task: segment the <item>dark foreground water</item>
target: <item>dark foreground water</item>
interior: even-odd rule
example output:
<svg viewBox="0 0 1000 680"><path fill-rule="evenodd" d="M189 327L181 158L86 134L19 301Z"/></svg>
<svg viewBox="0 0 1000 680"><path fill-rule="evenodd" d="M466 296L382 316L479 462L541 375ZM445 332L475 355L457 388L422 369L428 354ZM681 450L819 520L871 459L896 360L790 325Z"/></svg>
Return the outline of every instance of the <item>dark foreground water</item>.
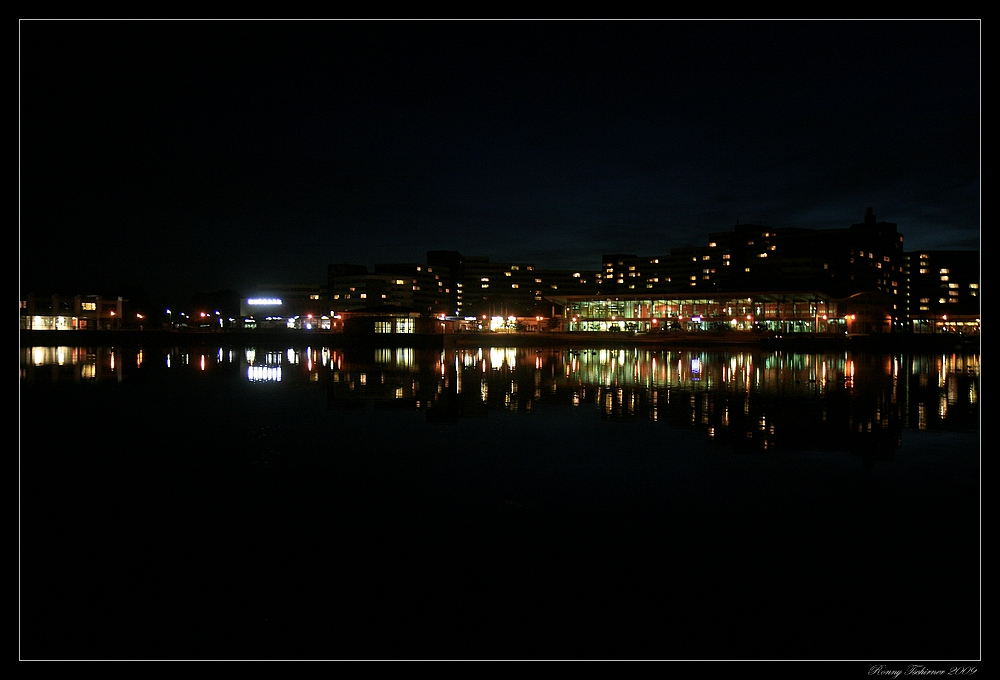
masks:
<svg viewBox="0 0 1000 680"><path fill-rule="evenodd" d="M587 349L434 350L224 347L192 349L22 348L20 414L20 641L22 658L307 659L359 658L972 660L980 658L980 443L978 355L888 356Z"/></svg>

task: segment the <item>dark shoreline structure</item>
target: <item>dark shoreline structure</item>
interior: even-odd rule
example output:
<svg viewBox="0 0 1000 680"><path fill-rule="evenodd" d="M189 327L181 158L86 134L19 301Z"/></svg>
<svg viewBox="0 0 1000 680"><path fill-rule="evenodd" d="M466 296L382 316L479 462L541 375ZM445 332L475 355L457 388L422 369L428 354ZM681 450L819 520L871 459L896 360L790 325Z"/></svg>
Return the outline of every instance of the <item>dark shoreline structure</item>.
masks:
<svg viewBox="0 0 1000 680"><path fill-rule="evenodd" d="M672 348L687 347L718 347L723 346L795 351L819 351L844 350L894 352L980 351L980 337L952 333L938 334L913 334L905 333L862 335L824 334L768 334L689 332L631 333L583 332L496 332L441 334L388 334L358 335L335 332L290 330L258 331L234 330L221 331L105 330L71 331L41 331L21 330L20 346L128 346L309 345L339 347L403 347L426 348L467 347L515 347L632 346Z"/></svg>

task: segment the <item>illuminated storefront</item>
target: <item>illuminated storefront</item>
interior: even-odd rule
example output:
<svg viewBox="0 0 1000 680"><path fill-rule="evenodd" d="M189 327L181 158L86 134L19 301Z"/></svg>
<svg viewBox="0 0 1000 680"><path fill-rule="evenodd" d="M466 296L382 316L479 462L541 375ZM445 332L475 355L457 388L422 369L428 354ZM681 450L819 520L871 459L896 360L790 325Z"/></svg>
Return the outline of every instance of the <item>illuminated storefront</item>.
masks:
<svg viewBox="0 0 1000 680"><path fill-rule="evenodd" d="M549 299L564 306L564 329L571 332L580 331L630 332L643 333L666 331L763 331L781 333L799 333L842 334L850 331L848 301L837 301L820 293L804 292L800 293L757 293L728 297L642 297L638 296L607 298L572 296Z"/></svg>

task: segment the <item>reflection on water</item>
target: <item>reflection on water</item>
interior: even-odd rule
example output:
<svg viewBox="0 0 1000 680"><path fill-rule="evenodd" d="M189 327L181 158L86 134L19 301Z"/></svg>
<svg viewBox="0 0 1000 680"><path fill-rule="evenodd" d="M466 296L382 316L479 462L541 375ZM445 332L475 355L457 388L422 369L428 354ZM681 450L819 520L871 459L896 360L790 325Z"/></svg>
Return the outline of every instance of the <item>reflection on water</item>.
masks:
<svg viewBox="0 0 1000 680"><path fill-rule="evenodd" d="M818 353L567 348L560 349L494 348L443 350L405 348L333 349L326 347L284 348L174 348L152 351L132 348L30 347L21 349L21 377L26 384L120 381L154 370L235 373L250 383L313 383L325 389L329 408L410 409L424 411L429 421L481 416L492 410L528 414L542 408L566 406L594 411L594 417L623 421L638 419L703 428L710 439L744 451L762 451L778 447L794 451L860 447L890 455L904 429L978 429L979 355L871 355L840 352Z"/></svg>
<svg viewBox="0 0 1000 680"><path fill-rule="evenodd" d="M593 349L339 349L323 347L49 348L21 348L22 642L29 656L89 658L690 658L712 659L978 658L980 618L979 356Z"/></svg>

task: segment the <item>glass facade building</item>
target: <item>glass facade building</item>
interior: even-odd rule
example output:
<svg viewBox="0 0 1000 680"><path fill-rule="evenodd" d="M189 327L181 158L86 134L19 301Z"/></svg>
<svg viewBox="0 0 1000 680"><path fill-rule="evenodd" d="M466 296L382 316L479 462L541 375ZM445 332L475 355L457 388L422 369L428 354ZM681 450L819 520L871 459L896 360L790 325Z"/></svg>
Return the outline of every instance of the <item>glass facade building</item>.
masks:
<svg viewBox="0 0 1000 680"><path fill-rule="evenodd" d="M551 299L564 306L564 331L606 331L645 332L680 330L687 331L763 331L781 333L803 332L808 333L835 333L856 332L849 314L847 301L832 299L820 293L805 292L801 293L759 293L705 297L665 296L620 296L613 298L598 298L586 296L571 296Z"/></svg>

